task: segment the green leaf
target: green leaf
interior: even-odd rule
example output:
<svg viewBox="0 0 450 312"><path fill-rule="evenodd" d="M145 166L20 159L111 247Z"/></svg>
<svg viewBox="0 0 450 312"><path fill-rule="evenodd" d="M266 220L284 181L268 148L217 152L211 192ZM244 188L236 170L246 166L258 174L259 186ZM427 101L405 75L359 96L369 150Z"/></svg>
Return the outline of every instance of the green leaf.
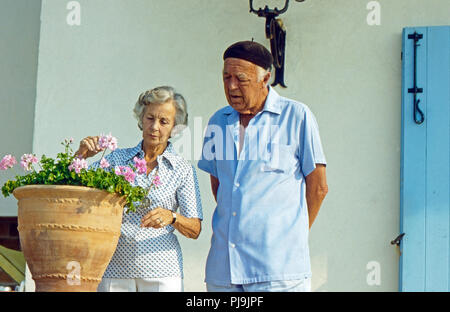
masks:
<svg viewBox="0 0 450 312"><path fill-rule="evenodd" d="M7 181L2 187L2 193L4 197L10 196L17 187L28 185L70 185L91 187L117 194L119 196L125 196L128 211L135 211L135 207L133 203L141 201L146 195L146 191L142 188L138 186L134 187L125 180L123 176L117 176L113 171L100 169L96 170L82 170L80 175L73 171L69 171L68 167L74 159L73 151L70 149L68 144L62 144L66 148L64 153L58 153L56 160L42 155L40 163L42 169L38 172L32 172L23 176L18 176L13 180Z"/></svg>

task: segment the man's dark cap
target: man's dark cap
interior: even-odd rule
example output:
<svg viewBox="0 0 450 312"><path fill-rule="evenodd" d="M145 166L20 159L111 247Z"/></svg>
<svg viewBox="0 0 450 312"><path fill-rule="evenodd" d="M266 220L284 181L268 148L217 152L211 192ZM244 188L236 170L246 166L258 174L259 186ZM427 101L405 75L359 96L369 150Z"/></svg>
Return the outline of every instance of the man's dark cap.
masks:
<svg viewBox="0 0 450 312"><path fill-rule="evenodd" d="M271 53L262 45L256 42L250 41L240 41L229 46L224 53L223 57L224 61L227 58L237 58L241 59L246 60L259 66L267 70L272 66L273 62L273 58Z"/></svg>

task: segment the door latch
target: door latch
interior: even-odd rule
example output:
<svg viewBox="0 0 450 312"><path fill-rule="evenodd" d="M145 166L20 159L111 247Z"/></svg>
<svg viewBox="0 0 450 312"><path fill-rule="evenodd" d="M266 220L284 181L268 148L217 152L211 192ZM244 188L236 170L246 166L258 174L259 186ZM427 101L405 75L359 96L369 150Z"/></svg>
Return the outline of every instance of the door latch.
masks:
<svg viewBox="0 0 450 312"><path fill-rule="evenodd" d="M417 42L422 39L423 39L423 34L420 34L416 32L413 33L415 34L410 34L408 35L408 39L410 39L414 40L414 75L413 80L414 84L413 88L408 88L408 93L413 93L414 97L414 108L413 112L414 116L414 120L416 124L422 124L424 120L424 115L423 111L419 108L420 99L417 99L417 94L419 93L423 93L423 88L418 88L417 85L417 47L421 45ZM417 114L419 114L419 118L417 118Z"/></svg>

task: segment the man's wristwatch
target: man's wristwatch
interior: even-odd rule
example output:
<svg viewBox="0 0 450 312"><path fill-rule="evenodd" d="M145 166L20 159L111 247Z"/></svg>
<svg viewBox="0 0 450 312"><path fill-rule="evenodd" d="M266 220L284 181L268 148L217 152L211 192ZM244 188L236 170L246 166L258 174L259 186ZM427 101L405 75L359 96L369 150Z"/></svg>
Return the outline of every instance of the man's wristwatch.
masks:
<svg viewBox="0 0 450 312"><path fill-rule="evenodd" d="M172 224L174 224L176 221L176 213L174 212L172 212L172 215L173 219L171 223Z"/></svg>

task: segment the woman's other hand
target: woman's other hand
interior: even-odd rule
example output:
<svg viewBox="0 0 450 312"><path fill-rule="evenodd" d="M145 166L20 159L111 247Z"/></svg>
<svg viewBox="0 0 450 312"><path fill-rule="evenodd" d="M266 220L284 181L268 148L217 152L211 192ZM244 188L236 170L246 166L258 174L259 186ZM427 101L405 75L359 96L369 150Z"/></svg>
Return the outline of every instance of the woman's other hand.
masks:
<svg viewBox="0 0 450 312"><path fill-rule="evenodd" d="M172 211L159 207L154 209L148 213L142 218L141 223L141 227L146 227L161 228L166 226L172 223L173 220Z"/></svg>
<svg viewBox="0 0 450 312"><path fill-rule="evenodd" d="M176 213L176 221L172 223L174 220L171 212L173 211L159 207L154 209L148 213L142 218L141 223L141 227L150 227L158 229L166 226L171 225L183 235L189 238L197 239L201 231L201 220L197 218L189 218L185 217L180 214Z"/></svg>

